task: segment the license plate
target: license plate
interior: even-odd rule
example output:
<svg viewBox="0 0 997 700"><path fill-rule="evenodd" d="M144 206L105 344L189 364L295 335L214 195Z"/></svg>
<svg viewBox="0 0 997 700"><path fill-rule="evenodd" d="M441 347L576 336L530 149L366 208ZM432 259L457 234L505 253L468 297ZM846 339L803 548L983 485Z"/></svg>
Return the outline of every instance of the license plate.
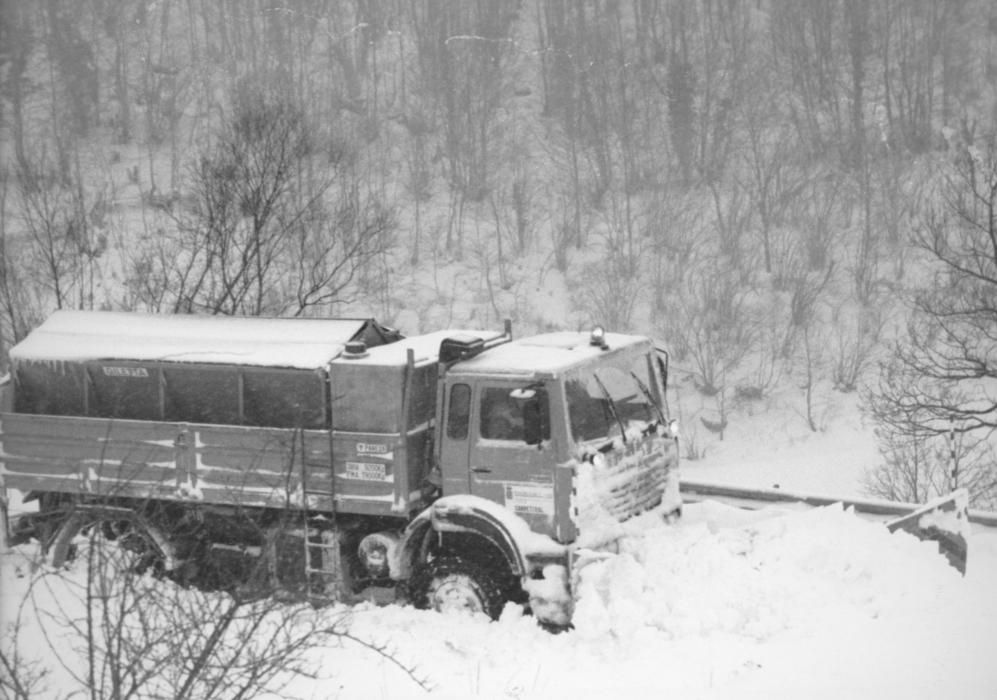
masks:
<svg viewBox="0 0 997 700"><path fill-rule="evenodd" d="M387 478L385 465L380 463L346 462L346 478L370 481L385 481Z"/></svg>

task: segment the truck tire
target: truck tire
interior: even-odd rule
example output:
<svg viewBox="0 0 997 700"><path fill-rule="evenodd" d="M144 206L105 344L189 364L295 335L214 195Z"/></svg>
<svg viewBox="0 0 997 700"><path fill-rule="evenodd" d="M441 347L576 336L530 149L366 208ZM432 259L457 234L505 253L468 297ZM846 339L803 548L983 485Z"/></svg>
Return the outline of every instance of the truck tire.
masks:
<svg viewBox="0 0 997 700"><path fill-rule="evenodd" d="M457 556L441 556L417 568L410 582L410 598L415 606L422 609L431 609L445 613L458 611L463 612L481 612L496 620L501 613L505 602L503 593L495 575L480 565Z"/></svg>

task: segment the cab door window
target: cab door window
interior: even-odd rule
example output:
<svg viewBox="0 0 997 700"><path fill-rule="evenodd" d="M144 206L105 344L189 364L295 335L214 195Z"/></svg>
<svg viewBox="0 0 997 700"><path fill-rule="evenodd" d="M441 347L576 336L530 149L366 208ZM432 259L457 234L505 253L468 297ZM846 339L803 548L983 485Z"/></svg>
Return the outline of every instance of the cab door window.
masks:
<svg viewBox="0 0 997 700"><path fill-rule="evenodd" d="M542 440L550 440L550 427L548 397L545 389L535 389L532 397L516 399L512 395L512 387L487 387L482 390L481 395L479 435L484 439L535 444Z"/></svg>
<svg viewBox="0 0 997 700"><path fill-rule="evenodd" d="M506 387L496 388L484 388L481 395L480 425L479 430L481 437L487 439L514 441L523 441L524 437L522 405L510 396L510 389Z"/></svg>
<svg viewBox="0 0 997 700"><path fill-rule="evenodd" d="M454 440L463 440L467 438L468 434L471 401L470 403L470 386L466 384L455 384L450 391L447 426L447 437Z"/></svg>

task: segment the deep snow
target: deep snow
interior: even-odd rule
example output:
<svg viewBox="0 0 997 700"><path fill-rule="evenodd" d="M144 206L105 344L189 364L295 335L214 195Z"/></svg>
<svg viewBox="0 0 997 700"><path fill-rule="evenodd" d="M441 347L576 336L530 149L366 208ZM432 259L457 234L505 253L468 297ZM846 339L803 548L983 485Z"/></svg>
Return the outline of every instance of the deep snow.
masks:
<svg viewBox="0 0 997 700"><path fill-rule="evenodd" d="M708 502L687 505L680 524L656 527L621 541L620 553L585 569L572 632L556 635L543 631L516 606L508 606L501 620L443 615L400 606L337 606L304 613L321 624L344 624L355 637L385 648L428 683L433 698L602 698L606 697L759 698L957 698L968 700L997 698L997 531L975 528L970 538L967 576L961 577L932 546L836 507L808 510L771 508L749 512ZM722 441L703 442L707 457L682 464L688 478L826 494L862 496L861 473L878 458L869 433L856 414L853 396L836 395L828 413L828 431L813 434L793 411L777 410L739 417ZM427 697L427 693L391 661L354 642L345 640L307 652L315 677L288 678L285 697L354 699ZM77 689L54 658L75 660L71 640L55 638L52 649L41 634L38 616L28 610L20 638L20 652L53 669L43 697L65 697ZM6 628L31 580L27 560L35 551L27 545L4 555L0 573L3 621ZM52 612L62 606L58 587L36 589L39 610Z"/></svg>
<svg viewBox="0 0 997 700"><path fill-rule="evenodd" d="M551 636L509 607L500 622L443 617L406 608L355 609L351 629L360 636L389 644L403 661L425 672L441 697L528 698L667 697L679 692L683 698L796 697L805 698L992 698L997 687L997 668L992 662L997 611L997 537L979 534L971 542L973 562L965 579L945 564L932 546L834 508L789 513L772 509L753 514L706 502L688 507L684 523L629 540L620 554L587 573L572 633ZM326 683L298 685L303 697L369 698L418 696L416 689L383 661L359 658L330 666Z"/></svg>
<svg viewBox="0 0 997 700"><path fill-rule="evenodd" d="M345 622L352 635L390 649L400 662L417 670L438 697L529 698L651 697L681 692L683 698L797 697L818 698L992 698L997 687L997 665L993 661L997 600L997 533L982 530L971 537L969 568L964 579L930 545L834 507L799 512L774 509L750 512L708 502L689 506L680 525L659 527L623 541L620 553L585 570L573 631L555 636L540 629L515 606L508 606L501 620L493 623L482 617L449 616L398 606L333 607L315 611L322 623ZM284 693L301 698L391 698L424 696L425 692L391 662L351 642L309 652L320 678L294 678ZM3 612L7 623L30 580L25 560L33 548L25 546L3 557ZM38 620L29 614L27 627L21 631L21 652L53 666L53 652L39 635ZM57 610L58 587L36 589L40 609ZM55 667L48 689L71 690L64 673ZM71 655L69 639L55 640L56 652Z"/></svg>

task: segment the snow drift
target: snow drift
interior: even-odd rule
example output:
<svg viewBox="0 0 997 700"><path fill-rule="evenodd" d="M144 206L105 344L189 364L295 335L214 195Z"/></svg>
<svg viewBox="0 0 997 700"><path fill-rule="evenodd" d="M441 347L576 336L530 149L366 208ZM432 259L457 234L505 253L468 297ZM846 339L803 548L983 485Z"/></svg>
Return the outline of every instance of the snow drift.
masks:
<svg viewBox="0 0 997 700"><path fill-rule="evenodd" d="M934 544L860 518L838 506L801 511L744 511L709 502L687 506L683 522L623 538L619 552L583 569L574 631L554 636L542 630L516 606L510 605L497 623L483 617L449 616L397 606L332 607L316 611L320 624L338 623L358 638L383 647L430 685L432 697L533 698L646 697L681 692L683 698L731 698L760 697L991 698L997 688L997 665L992 663L993 637L997 624L997 534L985 530L971 535L969 568L965 578L949 565ZM307 652L318 678L291 677L283 693L300 698L420 697L427 693L393 663L345 639ZM4 620L8 621L29 581L14 574L23 549L3 558ZM53 654L44 644L24 644L20 652L51 664ZM22 639L31 641L38 619L31 619L22 631ZM73 690L51 678L49 690ZM57 653L73 654L69 643Z"/></svg>

